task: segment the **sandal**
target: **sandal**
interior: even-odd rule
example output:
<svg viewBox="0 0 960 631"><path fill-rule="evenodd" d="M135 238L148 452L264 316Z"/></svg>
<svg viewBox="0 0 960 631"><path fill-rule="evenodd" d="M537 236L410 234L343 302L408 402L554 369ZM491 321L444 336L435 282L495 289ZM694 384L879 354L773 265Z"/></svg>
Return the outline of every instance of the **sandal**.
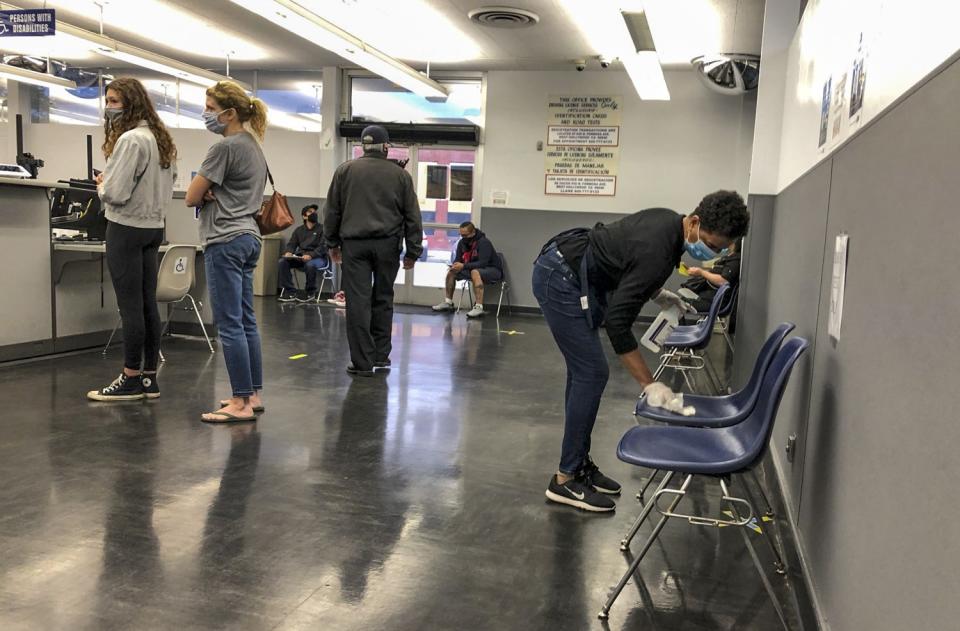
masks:
<svg viewBox="0 0 960 631"><path fill-rule="evenodd" d="M256 415L247 417L237 416L221 410L207 413L209 415L223 417L216 419L209 419L201 415L201 421L209 423L225 423L248 422L256 421L257 419Z"/></svg>
<svg viewBox="0 0 960 631"><path fill-rule="evenodd" d="M258 406L253 406L253 412L256 414L265 413L265 406L260 405ZM222 406L226 406L231 402L228 400L222 400L219 402Z"/></svg>

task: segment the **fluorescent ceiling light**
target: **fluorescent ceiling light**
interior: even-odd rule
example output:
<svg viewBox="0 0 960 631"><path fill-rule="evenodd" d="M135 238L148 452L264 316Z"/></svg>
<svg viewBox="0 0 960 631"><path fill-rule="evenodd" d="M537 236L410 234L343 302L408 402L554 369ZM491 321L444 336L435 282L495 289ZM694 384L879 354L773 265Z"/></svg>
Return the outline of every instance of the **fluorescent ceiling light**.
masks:
<svg viewBox="0 0 960 631"><path fill-rule="evenodd" d="M224 62L228 51L232 60L259 60L268 58L268 52L253 41L223 30L215 23L185 9L176 6L168 0L111 0L105 3L101 0L48 0L47 5L58 10L58 18L68 19L72 17L83 18L99 17L101 8L97 5L103 5L103 22L108 32L116 35L120 32L143 37L148 37L171 49L188 51L193 55L204 56Z"/></svg>
<svg viewBox="0 0 960 631"><path fill-rule="evenodd" d="M650 29L656 42L656 48L661 64L681 66L687 68L694 57L708 53L735 52L746 52L721 50L721 39L722 31L720 15L715 1L707 0L643 0L643 8L649 22ZM734 15L730 15L730 19L734 20Z"/></svg>
<svg viewBox="0 0 960 631"><path fill-rule="evenodd" d="M444 87L407 65L393 58L302 6L292 0L230 0L233 2L316 45L326 49L410 91L425 97L444 97L448 94Z"/></svg>
<svg viewBox="0 0 960 631"><path fill-rule="evenodd" d="M606 0L599 2L592 0L561 0L562 5L572 20L582 32L595 53L612 59L619 58L623 64L640 98L646 100L669 100L669 96L656 50L642 50L638 51L624 17L623 10L638 14L643 6L636 0Z"/></svg>
<svg viewBox="0 0 960 631"><path fill-rule="evenodd" d="M92 50L99 54L175 77L189 82L207 86L222 80L228 80L228 77L211 72L168 58L163 57L135 47L119 42L113 42L113 46L97 46Z"/></svg>
<svg viewBox="0 0 960 631"><path fill-rule="evenodd" d="M187 64L116 40L57 20L57 38L64 34L85 41L93 52L153 70L195 83L207 85L223 80L233 80L228 77ZM6 4L8 8L17 9L12 5ZM248 85L238 82L244 87L250 89Z"/></svg>
<svg viewBox="0 0 960 631"><path fill-rule="evenodd" d="M658 56L656 51L641 51L633 54L633 56L621 59L638 95L644 100L670 100L670 95L664 77Z"/></svg>
<svg viewBox="0 0 960 631"><path fill-rule="evenodd" d="M49 74L34 71L13 66L6 64L0 64L0 76L20 82L35 85L47 87L53 86L76 89L78 85L73 81Z"/></svg>
<svg viewBox="0 0 960 631"><path fill-rule="evenodd" d="M422 62L448 63L482 58L483 52L479 46L452 21L424 0L352 0L348 2L332 2L328 0L295 0L302 6L365 41L375 42L377 47L390 56L400 59ZM462 18L462 13L456 13L457 18Z"/></svg>

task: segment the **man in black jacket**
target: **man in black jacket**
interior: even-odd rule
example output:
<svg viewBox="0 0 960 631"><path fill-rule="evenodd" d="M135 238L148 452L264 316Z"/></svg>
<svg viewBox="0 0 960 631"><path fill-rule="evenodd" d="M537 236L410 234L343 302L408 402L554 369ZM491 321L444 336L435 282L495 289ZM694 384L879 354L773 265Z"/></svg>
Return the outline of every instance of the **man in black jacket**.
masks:
<svg viewBox="0 0 960 631"><path fill-rule="evenodd" d="M422 252L422 219L413 181L408 172L387 158L389 136L382 126L372 125L363 129L361 136L364 156L340 165L334 175L327 195L324 216L324 229L332 260L342 264L342 285L346 300L347 334L351 357L347 372L353 375L372 376L375 368L389 368L390 362L394 283L399 269L402 246L405 241L404 269L412 269Z"/></svg>
<svg viewBox="0 0 960 631"><path fill-rule="evenodd" d="M461 239L458 244L455 257L446 277L444 301L432 307L435 312L449 312L455 310L453 298L456 281L471 281L475 295L474 307L465 315L470 318L482 317L483 312L484 283L500 281L503 277L500 259L490 240L470 222L463 222L459 227Z"/></svg>
<svg viewBox="0 0 960 631"><path fill-rule="evenodd" d="M318 216L318 205L312 204L302 208L303 224L295 229L278 264L278 283L280 287L279 301L286 302L315 300L317 296L317 274L328 266L327 250ZM291 269L303 269L306 275L306 291L298 292L294 284Z"/></svg>

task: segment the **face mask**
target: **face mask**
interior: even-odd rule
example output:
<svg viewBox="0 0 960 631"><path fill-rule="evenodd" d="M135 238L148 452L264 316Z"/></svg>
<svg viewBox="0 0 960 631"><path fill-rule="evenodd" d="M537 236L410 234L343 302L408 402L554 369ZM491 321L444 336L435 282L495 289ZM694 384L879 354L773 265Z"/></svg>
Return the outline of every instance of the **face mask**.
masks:
<svg viewBox="0 0 960 631"><path fill-rule="evenodd" d="M311 223L316 224L318 223L318 214L316 213L311 213L305 217L305 221L307 221Z"/></svg>
<svg viewBox="0 0 960 631"><path fill-rule="evenodd" d="M211 132L217 134L222 135L228 125L218 120L219 115L226 111L226 110L219 112L213 112L203 111L202 116L206 128Z"/></svg>
<svg viewBox="0 0 960 631"><path fill-rule="evenodd" d="M700 239L698 225L697 234L697 241L693 243L685 241L684 245L687 253L695 259L703 261L707 261L720 256L709 247Z"/></svg>
<svg viewBox="0 0 960 631"><path fill-rule="evenodd" d="M108 122L112 123L120 117L123 113L123 108L105 107L104 110L104 117Z"/></svg>

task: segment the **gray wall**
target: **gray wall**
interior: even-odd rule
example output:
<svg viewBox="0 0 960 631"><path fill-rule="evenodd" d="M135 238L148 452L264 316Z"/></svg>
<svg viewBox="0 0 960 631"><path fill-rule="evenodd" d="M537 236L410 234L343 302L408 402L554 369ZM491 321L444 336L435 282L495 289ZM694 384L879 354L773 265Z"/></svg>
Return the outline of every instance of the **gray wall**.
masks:
<svg viewBox="0 0 960 631"><path fill-rule="evenodd" d="M957 494L960 392L954 384L960 365L960 337L947 327L960 320L960 300L953 257L960 229L955 216L960 192L960 129L954 117L960 99L960 64L956 60L870 124L829 159L777 196L770 222L762 219L745 252L746 277L741 293L741 329L738 333L738 375L748 353L776 323L789 318L815 344L796 372L778 418L773 451L789 499L816 595L828 627L838 630L902 630L921 624L924 629L955 629L960 615L960 586ZM834 238L843 230L851 236L840 342L828 338L827 327ZM797 432L801 451L793 465L783 455L785 437ZM766 263L767 279L758 280ZM751 200L762 208L766 200Z"/></svg>

